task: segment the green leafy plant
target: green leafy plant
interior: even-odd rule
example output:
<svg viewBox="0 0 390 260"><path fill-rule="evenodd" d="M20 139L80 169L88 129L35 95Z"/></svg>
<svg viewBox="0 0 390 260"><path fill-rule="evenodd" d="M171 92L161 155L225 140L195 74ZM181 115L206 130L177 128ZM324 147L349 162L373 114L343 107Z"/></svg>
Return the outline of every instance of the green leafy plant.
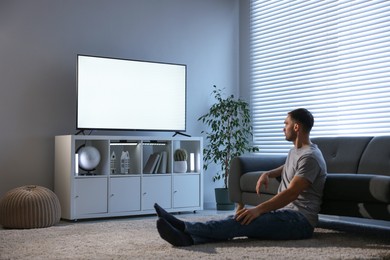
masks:
<svg viewBox="0 0 390 260"><path fill-rule="evenodd" d="M174 153L174 161L186 161L187 159L187 151L184 149L176 149Z"/></svg>
<svg viewBox="0 0 390 260"><path fill-rule="evenodd" d="M217 88L214 84L214 89L212 92L216 101L205 115L201 116L198 120L204 123L209 129L200 133L206 133L206 139L208 143L203 151L204 161L204 168L206 171L210 163L214 163L220 165L220 171L213 176L213 182L223 178L224 182L224 188L227 188L228 176L230 169L230 163L233 158L241 155L246 152L255 152L260 149L249 144L252 137L252 129L250 112L248 103L240 99L235 99L233 94L225 98L222 95L222 90Z"/></svg>

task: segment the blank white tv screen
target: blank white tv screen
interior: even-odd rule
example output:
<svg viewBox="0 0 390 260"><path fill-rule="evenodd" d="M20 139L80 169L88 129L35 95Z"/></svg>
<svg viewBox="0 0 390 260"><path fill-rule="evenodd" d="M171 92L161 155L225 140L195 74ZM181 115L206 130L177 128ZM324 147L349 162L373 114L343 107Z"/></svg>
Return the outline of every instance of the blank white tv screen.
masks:
<svg viewBox="0 0 390 260"><path fill-rule="evenodd" d="M77 129L84 129L140 130L174 131L186 131L186 65L132 60L78 55L77 78Z"/></svg>

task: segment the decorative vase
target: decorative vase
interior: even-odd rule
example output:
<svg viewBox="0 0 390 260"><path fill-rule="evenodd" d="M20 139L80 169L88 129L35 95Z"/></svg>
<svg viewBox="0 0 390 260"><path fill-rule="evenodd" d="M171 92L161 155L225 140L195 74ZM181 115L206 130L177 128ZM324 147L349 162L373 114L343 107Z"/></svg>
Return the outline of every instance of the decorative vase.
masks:
<svg viewBox="0 0 390 260"><path fill-rule="evenodd" d="M183 173L187 172L187 161L174 161L174 172L179 173Z"/></svg>
<svg viewBox="0 0 390 260"><path fill-rule="evenodd" d="M120 163L121 169L121 174L129 174L129 162L130 158L129 153L128 151L122 151L121 159Z"/></svg>
<svg viewBox="0 0 390 260"><path fill-rule="evenodd" d="M227 188L215 188L215 194L217 210L234 210L235 206L233 202L232 203L229 197L229 193Z"/></svg>

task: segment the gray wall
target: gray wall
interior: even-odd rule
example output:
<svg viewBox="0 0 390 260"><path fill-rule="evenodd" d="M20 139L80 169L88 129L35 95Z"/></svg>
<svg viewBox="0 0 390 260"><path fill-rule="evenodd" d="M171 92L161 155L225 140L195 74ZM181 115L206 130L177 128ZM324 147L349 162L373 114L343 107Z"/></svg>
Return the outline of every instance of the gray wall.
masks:
<svg viewBox="0 0 390 260"><path fill-rule="evenodd" d="M197 120L211 104L210 95L213 84L226 88L228 93L238 94L239 70L239 0L66 0L1 0L0 5L0 117L1 121L0 148L0 196L10 189L23 185L32 184L53 188L54 150L54 135L75 134L76 106L76 53L188 64L188 133L198 137L203 127ZM205 175L205 206L214 205L213 187L219 186L223 183L211 183L212 168ZM109 134L135 134L114 132ZM107 134L101 131L94 134Z"/></svg>
<svg viewBox="0 0 390 260"><path fill-rule="evenodd" d="M250 71L250 15L249 17L250 9L250 0L240 0L239 15L240 19L239 24L239 81L239 94L241 98L251 102L250 87L251 80Z"/></svg>

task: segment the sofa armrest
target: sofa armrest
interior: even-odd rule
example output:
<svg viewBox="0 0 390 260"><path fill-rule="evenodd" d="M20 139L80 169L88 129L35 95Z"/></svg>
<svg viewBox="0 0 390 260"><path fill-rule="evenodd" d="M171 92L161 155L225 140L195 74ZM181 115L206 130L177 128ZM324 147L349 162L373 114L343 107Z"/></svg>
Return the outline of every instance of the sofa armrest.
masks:
<svg viewBox="0 0 390 260"><path fill-rule="evenodd" d="M230 172L228 180L228 183L230 200L234 202L242 202L242 193L241 189L240 180L242 175L248 172L259 171L266 171L274 169L284 164L286 159L286 155L247 155L233 158L230 168Z"/></svg>

